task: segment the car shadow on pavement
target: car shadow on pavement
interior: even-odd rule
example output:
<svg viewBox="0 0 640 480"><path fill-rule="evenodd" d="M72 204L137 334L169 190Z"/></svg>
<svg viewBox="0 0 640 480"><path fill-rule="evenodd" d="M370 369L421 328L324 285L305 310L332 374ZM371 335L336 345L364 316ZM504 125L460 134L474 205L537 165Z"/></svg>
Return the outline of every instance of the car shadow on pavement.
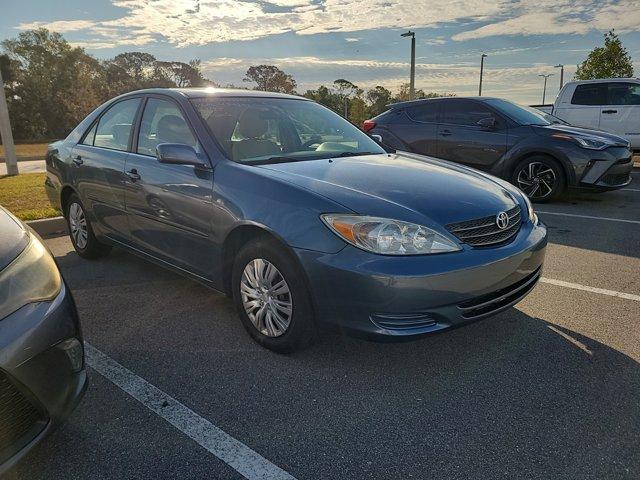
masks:
<svg viewBox="0 0 640 480"><path fill-rule="evenodd" d="M640 436L640 364L615 348L513 307L495 317L412 342L378 343L353 338L336 331L326 331L310 349L284 357L258 347L242 329L230 300L199 285L122 252L95 262L80 261L73 251L57 259L75 295L89 342L299 478L517 478L566 479L639 478L640 464L637 441ZM74 442L73 447L60 447L60 442L47 443L34 454L36 462L47 463L47 455L62 455L65 448L73 448L77 461L91 463L97 449L104 458L123 444L109 423L94 424L78 425L72 416L69 428L80 430L88 443ZM573 318L570 310L555 317L563 322ZM127 412L113 411L114 423ZM613 325L611 335L625 335ZM86 402L80 409L92 409Z"/></svg>

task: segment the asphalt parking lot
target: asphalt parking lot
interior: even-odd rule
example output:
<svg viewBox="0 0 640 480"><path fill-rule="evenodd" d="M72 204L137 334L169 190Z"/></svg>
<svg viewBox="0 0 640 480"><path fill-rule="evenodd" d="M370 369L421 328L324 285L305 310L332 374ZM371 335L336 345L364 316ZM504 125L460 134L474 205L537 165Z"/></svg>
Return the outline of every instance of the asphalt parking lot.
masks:
<svg viewBox="0 0 640 480"><path fill-rule="evenodd" d="M481 479L504 478L551 479L640 479L640 171L633 172L634 184L623 190L604 194L572 195L555 204L536 207L551 233L543 280L522 303L497 316L453 331L408 343L382 344L346 337L337 332L327 332L313 348L291 356L281 356L260 348L245 334L229 299L200 285L117 250L107 258L91 262L78 258L66 236L47 240L78 302L86 340L92 347L89 391L72 417L6 476L10 479L176 478L185 479L243 479L233 466L261 458L267 467L250 478L282 478L313 479ZM148 405L148 383L159 389L154 395L175 400L191 412L177 429ZM220 430L229 435L220 437L228 449L216 454L192 440ZM117 362L130 372L114 384L107 370ZM245 449L234 450L231 440L242 442Z"/></svg>

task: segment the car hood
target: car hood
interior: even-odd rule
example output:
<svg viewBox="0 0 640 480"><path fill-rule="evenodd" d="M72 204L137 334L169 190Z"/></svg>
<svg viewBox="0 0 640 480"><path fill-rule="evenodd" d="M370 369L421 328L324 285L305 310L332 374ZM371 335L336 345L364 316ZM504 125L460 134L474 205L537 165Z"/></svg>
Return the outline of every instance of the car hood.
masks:
<svg viewBox="0 0 640 480"><path fill-rule="evenodd" d="M14 260L26 247L29 241L28 235L26 231L19 222L4 209L0 207L0 272Z"/></svg>
<svg viewBox="0 0 640 480"><path fill-rule="evenodd" d="M536 133L543 135L551 135L555 133L564 133L585 136L598 137L606 139L622 146L627 146L629 141L619 136L600 130L569 125L555 124L545 126L534 126Z"/></svg>
<svg viewBox="0 0 640 480"><path fill-rule="evenodd" d="M413 154L400 152L395 154L382 154L262 165L258 167L284 180L322 195L342 205L356 213L440 225L492 215L515 206L517 202L514 195L489 176L471 169L440 160Z"/></svg>

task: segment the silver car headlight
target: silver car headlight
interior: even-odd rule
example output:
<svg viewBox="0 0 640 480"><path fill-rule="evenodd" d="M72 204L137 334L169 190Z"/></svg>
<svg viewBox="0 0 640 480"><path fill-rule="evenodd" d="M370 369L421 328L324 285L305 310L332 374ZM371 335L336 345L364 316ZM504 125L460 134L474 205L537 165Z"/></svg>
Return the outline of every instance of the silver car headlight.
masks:
<svg viewBox="0 0 640 480"><path fill-rule="evenodd" d="M538 220L537 214L535 212L533 208L532 204L530 200L524 192L521 192L525 203L527 207L529 221L530 220L532 223L537 224Z"/></svg>
<svg viewBox="0 0 640 480"><path fill-rule="evenodd" d="M603 150L611 146L623 146L623 145L605 138L594 136L576 135L560 133L552 134L552 137L572 141L583 148L594 150Z"/></svg>
<svg viewBox="0 0 640 480"><path fill-rule="evenodd" d="M30 242L17 258L0 272L0 319L4 318L26 304L53 299L61 290L62 280L54 260L39 239L29 233Z"/></svg>
<svg viewBox="0 0 640 480"><path fill-rule="evenodd" d="M417 255L450 252L461 250L459 246L451 240L427 227L402 221L384 218L357 215L339 214L325 214L320 216L325 224L335 233L350 244L367 251L378 254L391 255Z"/></svg>

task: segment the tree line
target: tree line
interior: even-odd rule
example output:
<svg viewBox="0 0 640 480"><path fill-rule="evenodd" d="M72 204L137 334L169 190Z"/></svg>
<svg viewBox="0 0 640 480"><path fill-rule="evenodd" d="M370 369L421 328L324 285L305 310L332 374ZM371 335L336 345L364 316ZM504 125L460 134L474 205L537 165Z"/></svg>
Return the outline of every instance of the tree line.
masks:
<svg viewBox="0 0 640 480"><path fill-rule="evenodd" d="M186 62L160 60L146 52L126 52L106 60L100 60L85 52L84 48L71 46L60 34L41 28L20 33L16 38L8 39L0 43L0 70L3 76L14 138L18 141L25 142L64 138L85 116L108 99L127 92L145 88L162 87L189 87L218 86L215 82L203 76L199 59ZM396 94L381 85L366 91L347 80L339 79L328 86L321 86L314 90L308 90L302 94L324 105L359 125L363 120L382 112L387 104L408 99L408 85L403 85ZM296 94L297 83L291 75L272 65L256 65L248 67L242 86L226 85L235 88L251 88L259 90ZM416 90L416 98L438 95Z"/></svg>

